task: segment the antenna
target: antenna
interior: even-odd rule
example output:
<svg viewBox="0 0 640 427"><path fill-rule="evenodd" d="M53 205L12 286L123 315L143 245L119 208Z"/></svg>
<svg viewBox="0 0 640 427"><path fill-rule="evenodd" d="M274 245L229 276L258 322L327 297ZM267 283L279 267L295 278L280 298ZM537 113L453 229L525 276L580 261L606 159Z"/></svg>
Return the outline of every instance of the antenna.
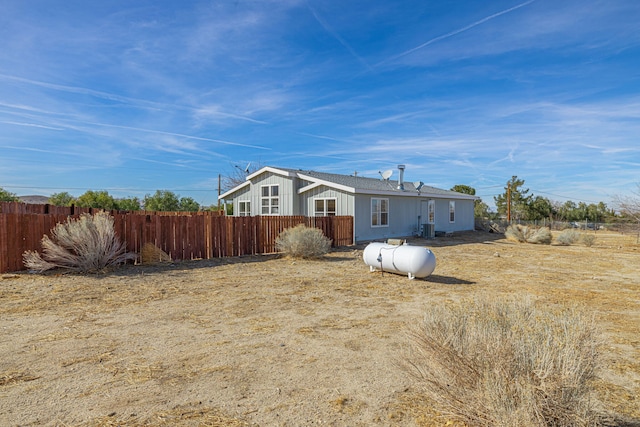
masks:
<svg viewBox="0 0 640 427"><path fill-rule="evenodd" d="M238 165L234 165L234 167L248 175L249 173L249 169L250 163L243 169L239 166Z"/></svg>
<svg viewBox="0 0 640 427"><path fill-rule="evenodd" d="M392 176L393 172L393 170L385 170L384 172L380 172L379 170L379 173L382 177L383 180L387 180Z"/></svg>

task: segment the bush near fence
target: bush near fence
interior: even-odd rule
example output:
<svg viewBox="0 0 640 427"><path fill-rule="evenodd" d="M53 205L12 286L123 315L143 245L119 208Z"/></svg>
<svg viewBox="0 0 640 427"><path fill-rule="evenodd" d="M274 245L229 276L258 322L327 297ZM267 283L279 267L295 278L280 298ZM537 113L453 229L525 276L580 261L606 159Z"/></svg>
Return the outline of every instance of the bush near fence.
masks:
<svg viewBox="0 0 640 427"><path fill-rule="evenodd" d="M321 229L335 247L353 245L353 216L308 217L300 216L272 216L234 217L222 216L215 212L177 212L111 211L116 232L122 241L126 242L128 251L138 253L146 243L151 243L171 256L172 260L207 259L221 257L276 253L275 240L283 230L301 224ZM23 270L22 255L27 250L41 251L41 240L57 223L64 222L69 216L76 217L83 213L95 213L98 209L61 207L42 205L30 205L11 203L0 203L0 273Z"/></svg>

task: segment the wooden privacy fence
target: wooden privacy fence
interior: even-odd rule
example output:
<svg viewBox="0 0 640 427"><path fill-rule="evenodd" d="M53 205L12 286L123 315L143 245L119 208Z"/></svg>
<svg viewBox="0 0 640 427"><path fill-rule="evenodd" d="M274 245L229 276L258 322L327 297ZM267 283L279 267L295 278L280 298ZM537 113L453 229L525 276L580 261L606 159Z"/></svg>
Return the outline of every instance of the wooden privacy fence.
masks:
<svg viewBox="0 0 640 427"><path fill-rule="evenodd" d="M139 253L144 244L151 243L170 255L173 260L200 259L234 256L275 253L275 238L285 229L301 224L321 229L326 236L331 239L334 247L351 245L353 241L353 216L314 217L294 216L281 217L275 216L235 217L222 216L215 214L197 213L177 215L143 214L139 212L118 213L112 212L115 231L126 244L129 252ZM64 214L10 213L0 212L0 273L23 270L22 254L28 250L42 251L40 242L44 234L50 235L50 231L58 223L66 221L69 216Z"/></svg>

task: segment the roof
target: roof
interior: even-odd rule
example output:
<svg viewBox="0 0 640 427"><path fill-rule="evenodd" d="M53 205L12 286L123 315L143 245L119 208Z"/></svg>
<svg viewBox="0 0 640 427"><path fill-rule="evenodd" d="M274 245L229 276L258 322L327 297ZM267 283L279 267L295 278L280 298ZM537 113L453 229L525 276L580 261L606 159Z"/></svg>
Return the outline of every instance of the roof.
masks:
<svg viewBox="0 0 640 427"><path fill-rule="evenodd" d="M479 197L453 191L440 189L435 187L424 185L419 190L413 182L403 182L403 189L399 189L397 180L386 180L378 178L371 178L354 175L346 175L298 169L271 167L267 166L247 176L246 182L223 194L218 198L223 199L246 185L253 178L267 172L298 178L311 183L300 189L298 193L303 193L320 185L324 185L352 193L427 197L442 197L458 199L470 199L475 200Z"/></svg>

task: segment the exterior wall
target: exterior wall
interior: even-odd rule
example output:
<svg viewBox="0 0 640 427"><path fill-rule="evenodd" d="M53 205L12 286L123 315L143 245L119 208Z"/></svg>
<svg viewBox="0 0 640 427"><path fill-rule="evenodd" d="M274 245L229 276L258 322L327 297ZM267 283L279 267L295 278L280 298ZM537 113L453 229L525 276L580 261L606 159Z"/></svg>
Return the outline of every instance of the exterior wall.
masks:
<svg viewBox="0 0 640 427"><path fill-rule="evenodd" d="M435 228L436 232L449 232L473 230L475 226L474 219L474 200L455 200L455 220L453 223L449 221L449 203L451 199L436 199L435 206Z"/></svg>
<svg viewBox="0 0 640 427"><path fill-rule="evenodd" d="M408 198L388 196L356 195L355 202L354 239L358 242L415 236L420 233L420 223L426 223L428 218L421 218L421 202L430 199L414 197ZM474 230L474 200L456 200L455 219L453 223L449 222L449 199L435 199L435 230L445 232ZM371 227L371 197L384 198L389 199L389 226Z"/></svg>
<svg viewBox="0 0 640 427"><path fill-rule="evenodd" d="M356 242L392 238L413 236L418 234L418 219L421 199L392 196L357 195L355 201L354 237ZM371 198L385 198L389 200L389 226L371 227Z"/></svg>
<svg viewBox="0 0 640 427"><path fill-rule="evenodd" d="M250 201L251 207L251 215L255 215L255 210L257 205L255 203L252 197L251 191L251 187L245 187L234 194L234 197L232 202L233 206L233 215L238 216L240 211L239 204L240 201Z"/></svg>
<svg viewBox="0 0 640 427"><path fill-rule="evenodd" d="M252 215L261 215L261 186L266 185L279 185L279 215L285 216L292 215L300 215L300 204L296 189L292 178L270 173L264 173L252 179L250 187L251 189L251 207ZM234 195L234 215L235 215L237 204L236 200L240 200L239 195Z"/></svg>
<svg viewBox="0 0 640 427"><path fill-rule="evenodd" d="M343 215L354 216L354 195L322 185L315 188L302 194L301 197L302 208L301 215L308 216L314 216L315 210L315 199L336 199L336 215Z"/></svg>

